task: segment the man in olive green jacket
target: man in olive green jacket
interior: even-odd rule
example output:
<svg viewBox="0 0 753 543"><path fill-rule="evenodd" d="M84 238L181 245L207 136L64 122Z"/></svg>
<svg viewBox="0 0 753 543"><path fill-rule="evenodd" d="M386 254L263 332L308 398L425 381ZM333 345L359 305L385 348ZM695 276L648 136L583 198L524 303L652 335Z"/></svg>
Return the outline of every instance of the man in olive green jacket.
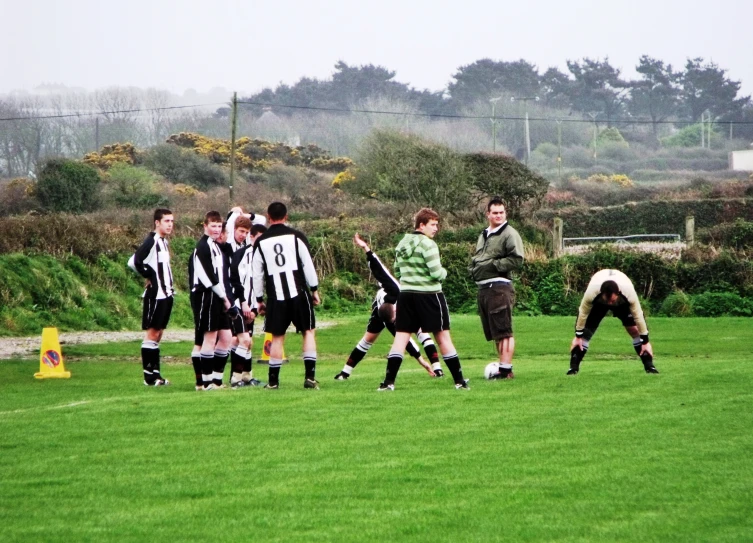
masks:
<svg viewBox="0 0 753 543"><path fill-rule="evenodd" d="M512 272L520 268L524 258L523 244L520 235L507 221L505 205L501 199L494 197L488 202L486 214L489 226L480 234L469 271L478 288L478 309L486 339L495 341L499 357L499 372L492 378L509 379L514 378L512 360L515 347L512 326L512 309L514 302L514 291L512 281Z"/></svg>

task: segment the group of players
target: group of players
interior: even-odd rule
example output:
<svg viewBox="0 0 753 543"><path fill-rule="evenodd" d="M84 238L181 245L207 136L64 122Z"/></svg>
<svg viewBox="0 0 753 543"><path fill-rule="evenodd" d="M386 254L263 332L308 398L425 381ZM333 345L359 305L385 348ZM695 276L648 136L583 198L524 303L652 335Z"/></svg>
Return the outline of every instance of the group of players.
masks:
<svg viewBox="0 0 753 543"><path fill-rule="evenodd" d="M285 334L291 323L303 336L304 388L318 389L314 306L319 305L318 279L306 236L288 225L287 207L279 201L269 205L266 218L233 207L225 222L216 210L205 214L204 232L188 262L191 305L194 313L195 337L192 360L199 392L225 388L223 381L227 360L231 359L230 387L263 386L267 389L278 389ZM469 390L468 379L464 378L460 360L450 335L450 314L441 288L448 271L441 264L439 250L433 239L439 228L439 214L425 207L414 216L414 231L405 235L396 248L394 276L357 233L353 243L364 251L370 269L380 288L372 304L372 312L365 332L335 380L347 380L385 328L395 337L387 358L386 375L378 390L392 392L406 349L432 377L444 377L440 354L457 390ZM512 308L514 304L513 273L523 264L524 253L520 234L508 223L505 203L496 196L487 203L486 214L489 226L480 233L468 272L478 287L478 311L486 340L495 342L498 358L488 379L514 379L512 360L515 347L512 325ZM154 229L131 258L128 265L146 279L143 306L142 328L147 332L141 348L144 385L165 386L170 382L161 375L159 344L171 314L174 290L168 242L175 220L169 209L155 210ZM601 270L592 277L579 308L574 339L571 343L569 376L577 374L597 327L609 311L622 322L647 373L656 373L647 327L635 289L627 276L618 270ZM265 315L265 332L272 334L267 385L254 378L252 368L252 346L253 322L258 315ZM419 342L429 360L421 357Z"/></svg>

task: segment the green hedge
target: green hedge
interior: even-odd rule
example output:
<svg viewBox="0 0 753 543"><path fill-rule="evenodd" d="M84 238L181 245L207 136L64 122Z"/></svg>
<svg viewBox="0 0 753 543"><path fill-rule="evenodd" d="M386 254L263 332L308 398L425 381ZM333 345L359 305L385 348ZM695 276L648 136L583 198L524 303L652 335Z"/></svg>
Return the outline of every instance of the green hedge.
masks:
<svg viewBox="0 0 753 543"><path fill-rule="evenodd" d="M753 199L719 199L656 201L636 202L618 206L586 208L582 207L557 210L544 210L537 213L537 217L551 224L552 219L557 216L563 219L565 237L611 236L641 234L674 233L684 235L685 229L685 218L690 215L694 215L696 228L709 228L722 223L732 222L739 218L749 221L753 220Z"/></svg>

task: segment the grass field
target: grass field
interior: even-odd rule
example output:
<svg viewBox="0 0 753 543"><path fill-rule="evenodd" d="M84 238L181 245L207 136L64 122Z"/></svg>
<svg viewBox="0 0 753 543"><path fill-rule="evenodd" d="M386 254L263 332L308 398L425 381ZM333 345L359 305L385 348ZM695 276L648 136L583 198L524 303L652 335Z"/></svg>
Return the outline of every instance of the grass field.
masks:
<svg viewBox="0 0 753 543"><path fill-rule="evenodd" d="M38 361L2 361L0 369L0 541L600 541L753 541L753 329L751 319L649 319L659 375L646 375L617 319L605 319L578 376L565 377L573 318L517 318L516 380L492 383L482 379L483 366L493 359L491 346L483 341L476 316L457 316L452 332L472 391L455 391L450 379L432 379L409 358L404 362L394 393L377 393L390 341L382 337L348 382L332 380L362 333L365 319L348 319L318 332L320 391L304 390L299 338L291 337L286 349L292 361L282 369L280 391L246 389L195 393L186 344L164 344L162 354L175 356L162 371L174 384L162 389L148 389L140 383L139 343L65 347L72 380L33 380ZM256 376L266 381L266 367L256 366Z"/></svg>

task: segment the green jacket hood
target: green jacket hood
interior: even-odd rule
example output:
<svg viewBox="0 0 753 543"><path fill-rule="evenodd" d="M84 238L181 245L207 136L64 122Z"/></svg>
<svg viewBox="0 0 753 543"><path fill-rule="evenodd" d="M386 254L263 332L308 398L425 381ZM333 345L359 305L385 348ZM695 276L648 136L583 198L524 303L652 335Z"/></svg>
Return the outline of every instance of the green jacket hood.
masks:
<svg viewBox="0 0 753 543"><path fill-rule="evenodd" d="M410 233L405 236L398 245L396 249L396 254L403 259L408 259L412 256L416 249L421 243L425 237L424 234L418 233Z"/></svg>

